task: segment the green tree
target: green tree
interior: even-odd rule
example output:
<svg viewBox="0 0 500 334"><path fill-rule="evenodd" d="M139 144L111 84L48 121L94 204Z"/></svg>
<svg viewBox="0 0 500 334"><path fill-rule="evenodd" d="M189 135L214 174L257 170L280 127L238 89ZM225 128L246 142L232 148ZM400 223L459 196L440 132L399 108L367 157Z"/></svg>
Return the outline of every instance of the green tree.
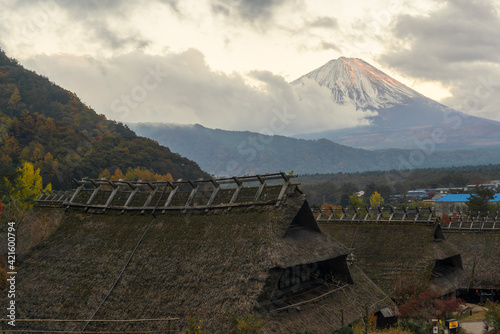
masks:
<svg viewBox="0 0 500 334"><path fill-rule="evenodd" d="M21 99L20 94L20 93L17 87L16 87L10 98L8 102L8 106L13 109L16 109Z"/></svg>
<svg viewBox="0 0 500 334"><path fill-rule="evenodd" d="M349 206L353 208L360 208L365 206L363 199L359 197L358 196L355 192L354 194L350 195L349 198Z"/></svg>
<svg viewBox="0 0 500 334"><path fill-rule="evenodd" d="M392 193L391 187L385 184L376 183L374 182L370 182L364 187L365 195L369 197L369 194L374 194L372 193L377 192L384 198L389 198Z"/></svg>
<svg viewBox="0 0 500 334"><path fill-rule="evenodd" d="M494 191L488 188L482 187L477 187L473 193L469 195L469 199L466 203L468 208L471 212L480 212L485 214L489 210L488 205L489 205L488 201L494 198Z"/></svg>
<svg viewBox="0 0 500 334"><path fill-rule="evenodd" d="M500 212L500 202L489 202L488 206L488 210L491 212Z"/></svg>
<svg viewBox="0 0 500 334"><path fill-rule="evenodd" d="M349 204L349 195L347 194L342 194L340 201L340 205L343 207L347 207Z"/></svg>
<svg viewBox="0 0 500 334"><path fill-rule="evenodd" d="M10 180L15 180L18 174L18 170L16 168L14 164L8 161L0 161L0 198L4 199L9 196L11 189L11 185Z"/></svg>

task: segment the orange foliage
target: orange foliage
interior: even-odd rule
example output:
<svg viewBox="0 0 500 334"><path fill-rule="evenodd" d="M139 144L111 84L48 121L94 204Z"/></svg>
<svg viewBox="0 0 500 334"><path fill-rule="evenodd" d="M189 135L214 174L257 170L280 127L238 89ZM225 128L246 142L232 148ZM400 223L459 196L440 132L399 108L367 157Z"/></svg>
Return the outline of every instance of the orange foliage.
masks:
<svg viewBox="0 0 500 334"><path fill-rule="evenodd" d="M112 180L139 181L162 181L164 182L169 181L173 181L173 177L169 172L163 175L153 172L147 169L141 169L141 167L137 167L133 169L129 168L125 175L118 167L115 171L113 175L110 175L110 173L107 169L101 173L100 178L108 178Z"/></svg>
<svg viewBox="0 0 500 334"><path fill-rule="evenodd" d="M320 208L323 210L329 210L340 209L343 207L329 203L325 203L323 204L322 204Z"/></svg>

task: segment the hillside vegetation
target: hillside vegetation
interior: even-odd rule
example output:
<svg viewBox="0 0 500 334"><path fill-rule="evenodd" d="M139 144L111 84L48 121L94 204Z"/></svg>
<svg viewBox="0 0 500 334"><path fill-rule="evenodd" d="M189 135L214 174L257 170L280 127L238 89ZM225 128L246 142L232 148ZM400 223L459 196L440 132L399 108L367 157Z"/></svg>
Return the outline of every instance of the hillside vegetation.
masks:
<svg viewBox="0 0 500 334"><path fill-rule="evenodd" d="M301 188L306 193L309 202L316 205L320 205L325 202L335 204L341 204L341 198L359 191L365 191L365 196L369 196L376 191L381 194L383 198L388 199L391 194L401 194L413 189L426 189L456 187L464 187L470 184L478 184L500 179L500 165L491 165L439 168L431 168L399 171L395 170L387 171L374 171L359 173L313 174L305 175L300 175L297 181L301 182Z"/></svg>
<svg viewBox="0 0 500 334"><path fill-rule="evenodd" d="M8 58L4 52L0 49L0 189L6 178L11 180L15 178L16 170L26 162L34 163L35 169L40 169L44 184L51 183L54 189L66 189L71 187L71 178L92 177L96 178L106 169L113 171L118 168L125 172L129 169L140 167L154 173L165 174L169 173L175 178L195 178L207 176L196 163L171 152L169 148L161 146L153 140L139 137L125 125L107 119L82 103L76 95L54 84L46 78L24 68L15 60Z"/></svg>
<svg viewBox="0 0 500 334"><path fill-rule="evenodd" d="M500 150L491 149L487 150L434 151L429 144L423 150L387 149L373 151L354 148L338 144L326 139L308 140L279 136L269 136L247 131L229 131L217 129L211 129L198 125L187 126L183 125L141 123L128 125L140 135L146 136L197 162L207 172L217 175L239 175L293 170L297 173L302 174L349 172L360 172L378 170L429 168L500 163Z"/></svg>

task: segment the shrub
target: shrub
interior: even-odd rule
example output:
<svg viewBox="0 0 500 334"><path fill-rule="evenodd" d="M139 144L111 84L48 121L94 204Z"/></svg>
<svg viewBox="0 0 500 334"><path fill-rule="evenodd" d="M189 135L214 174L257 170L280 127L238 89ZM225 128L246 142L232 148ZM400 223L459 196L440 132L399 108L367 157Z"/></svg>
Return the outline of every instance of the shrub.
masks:
<svg viewBox="0 0 500 334"><path fill-rule="evenodd" d="M333 332L332 334L354 334L354 331L352 327L346 325L341 328Z"/></svg>
<svg viewBox="0 0 500 334"><path fill-rule="evenodd" d="M246 315L235 317L235 327L236 333L240 334L257 334L262 333L262 329L264 322L260 316L251 314L246 314Z"/></svg>
<svg viewBox="0 0 500 334"><path fill-rule="evenodd" d="M406 331L409 331L416 334L426 334L426 325L412 320L407 320L405 321L401 321L399 324L400 328L401 328Z"/></svg>
<svg viewBox="0 0 500 334"><path fill-rule="evenodd" d="M500 333L500 304L489 301L486 304L486 308L488 309L486 313L486 320L490 328L494 326L493 333L498 334Z"/></svg>

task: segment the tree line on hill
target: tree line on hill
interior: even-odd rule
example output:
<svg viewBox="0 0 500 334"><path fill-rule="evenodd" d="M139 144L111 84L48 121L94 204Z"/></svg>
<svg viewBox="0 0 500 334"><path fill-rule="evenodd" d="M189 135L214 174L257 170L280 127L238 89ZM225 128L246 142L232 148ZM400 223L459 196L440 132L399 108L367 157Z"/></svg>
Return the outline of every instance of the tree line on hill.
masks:
<svg viewBox="0 0 500 334"><path fill-rule="evenodd" d="M402 194L414 189L457 188L462 188L470 184L479 184L494 180L500 179L500 165L483 165L481 166L473 166L442 168L434 168L400 171L396 170L388 171L377 171L358 173L347 173L302 175L297 179L309 202L313 205L319 206L325 203L345 206L349 206L349 198L353 193L364 192L365 203L374 192L378 192L386 201L394 194Z"/></svg>
<svg viewBox="0 0 500 334"><path fill-rule="evenodd" d="M196 163L185 158L152 140L138 136L124 124L109 120L82 103L76 95L54 84L46 78L24 68L14 59L8 57L0 49L0 196L6 204L26 163L30 163L33 167L34 172L38 171L45 187L50 183L54 189L68 189L72 187L72 178L79 179L85 177L97 178L105 169L114 170L118 169L126 173L129 169L147 171L153 175L165 175L170 172L170 177L181 178L196 178L208 176Z"/></svg>

